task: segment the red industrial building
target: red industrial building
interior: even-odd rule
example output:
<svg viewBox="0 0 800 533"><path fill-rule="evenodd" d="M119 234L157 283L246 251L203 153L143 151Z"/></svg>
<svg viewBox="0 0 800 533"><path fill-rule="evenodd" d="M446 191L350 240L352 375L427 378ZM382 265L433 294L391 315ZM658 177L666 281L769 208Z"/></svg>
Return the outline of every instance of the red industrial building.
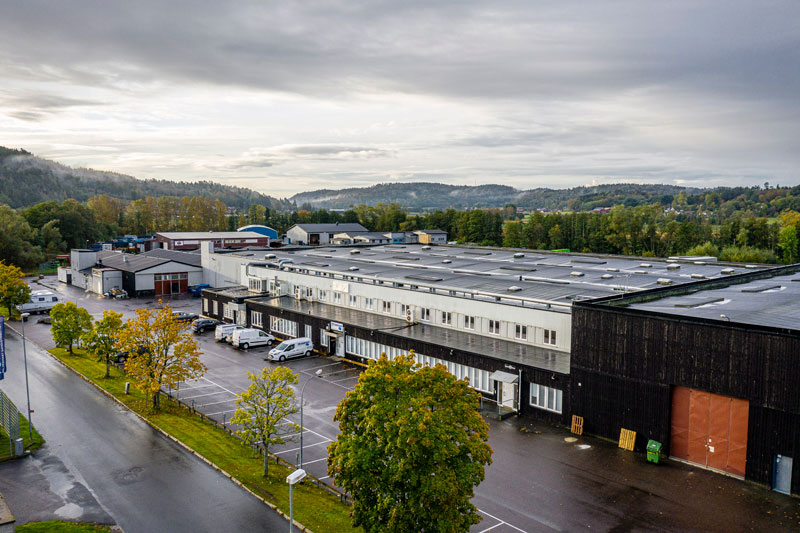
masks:
<svg viewBox="0 0 800 533"><path fill-rule="evenodd" d="M173 250L198 250L203 242L214 242L214 249L233 249L249 247L269 247L270 237L255 232L243 231L234 231L232 232L165 232L156 234L156 240L162 248Z"/></svg>

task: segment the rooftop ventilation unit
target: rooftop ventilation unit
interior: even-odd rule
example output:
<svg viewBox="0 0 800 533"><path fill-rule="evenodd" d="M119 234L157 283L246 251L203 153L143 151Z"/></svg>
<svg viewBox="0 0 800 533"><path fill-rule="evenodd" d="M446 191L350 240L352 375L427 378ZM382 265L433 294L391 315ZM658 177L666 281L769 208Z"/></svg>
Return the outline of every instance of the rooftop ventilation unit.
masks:
<svg viewBox="0 0 800 533"><path fill-rule="evenodd" d="M264 259L276 259L277 257L277 255L275 254L266 254L264 257Z"/></svg>
<svg viewBox="0 0 800 533"><path fill-rule="evenodd" d="M518 286L511 286L506 290L509 292L518 292L522 290L522 288Z"/></svg>
<svg viewBox="0 0 800 533"><path fill-rule="evenodd" d="M529 277L523 276L523 281L546 283L553 284L566 285L571 283L567 280L556 279L552 278L547 278Z"/></svg>
<svg viewBox="0 0 800 533"><path fill-rule="evenodd" d="M443 264L448 264L452 263L452 260L448 259L445 259L443 260L442 261Z"/></svg>
<svg viewBox="0 0 800 533"><path fill-rule="evenodd" d="M642 270L635 270L631 272L635 274L646 274L649 272Z"/></svg>
<svg viewBox="0 0 800 533"><path fill-rule="evenodd" d="M570 271L570 276L575 277L580 277L584 276L584 273L579 271L572 271L571 273Z"/></svg>
<svg viewBox="0 0 800 533"><path fill-rule="evenodd" d="M652 266L652 264L650 263L642 263L638 266L641 268L651 268Z"/></svg>
<svg viewBox="0 0 800 533"><path fill-rule="evenodd" d="M705 275L698 273L692 273L690 277L694 279L705 279Z"/></svg>
<svg viewBox="0 0 800 533"><path fill-rule="evenodd" d="M421 250L429 250L432 248L429 246L423 246L422 245Z"/></svg>
<svg viewBox="0 0 800 533"><path fill-rule="evenodd" d="M347 269L350 271L358 271L359 269L359 267L355 266L351 266Z"/></svg>
<svg viewBox="0 0 800 533"><path fill-rule="evenodd" d="M360 254L360 250L351 250L350 253L351 255Z"/></svg>
<svg viewBox="0 0 800 533"><path fill-rule="evenodd" d="M619 269L617 268L606 268L606 271L609 272L619 272Z"/></svg>
<svg viewBox="0 0 800 533"><path fill-rule="evenodd" d="M721 270L721 274L729 275L735 273L735 270L732 268L726 268Z"/></svg>
<svg viewBox="0 0 800 533"><path fill-rule="evenodd" d="M603 274L601 277L601 279L612 279L614 276L610 274Z"/></svg>
<svg viewBox="0 0 800 533"><path fill-rule="evenodd" d="M666 269L671 271L678 270L680 269L680 265L676 264L670 264L666 266Z"/></svg>
<svg viewBox="0 0 800 533"><path fill-rule="evenodd" d="M667 278L659 278L656 282L660 285L672 285L673 283L673 281L671 279Z"/></svg>
<svg viewBox="0 0 800 533"><path fill-rule="evenodd" d="M523 258L526 256L522 253L514 253L513 256L515 258Z"/></svg>
<svg viewBox="0 0 800 533"><path fill-rule="evenodd" d="M414 310L412 307L408 306L409 307L406 307L405 315L405 319L407 323L412 324L415 322L415 315Z"/></svg>
<svg viewBox="0 0 800 533"><path fill-rule="evenodd" d="M314 262L301 262L300 265L311 266L321 268L327 267L330 265L326 263Z"/></svg>
<svg viewBox="0 0 800 533"><path fill-rule="evenodd" d="M705 265L708 263L705 261L694 261L693 263L696 265Z"/></svg>

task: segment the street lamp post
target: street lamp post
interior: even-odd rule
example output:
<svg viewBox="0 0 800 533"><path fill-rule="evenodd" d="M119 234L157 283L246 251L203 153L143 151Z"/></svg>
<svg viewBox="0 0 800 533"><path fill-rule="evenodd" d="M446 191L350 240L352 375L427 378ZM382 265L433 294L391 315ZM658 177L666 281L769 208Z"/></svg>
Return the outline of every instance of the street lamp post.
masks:
<svg viewBox="0 0 800 533"><path fill-rule="evenodd" d="M21 315L23 348L24 364L26 386L27 404L27 415L29 426L29 436L31 441L33 441L32 431L31 410L30 401L29 384L27 366L26 343L26 339L24 329L25 320L30 316L30 313L22 313Z"/></svg>
<svg viewBox="0 0 800 533"><path fill-rule="evenodd" d="M297 469L288 476L287 475L286 481L290 487L290 505L289 528L289 532L292 533L293 531L293 486L304 478L306 477L306 472L302 469Z"/></svg>
<svg viewBox="0 0 800 533"><path fill-rule="evenodd" d="M301 390L300 409L300 445L299 466L298 468L303 469L303 435L304 431L303 418L303 405L304 391L309 382L310 382L316 377L321 376L323 370L318 369L315 373L310 379L306 381Z"/></svg>

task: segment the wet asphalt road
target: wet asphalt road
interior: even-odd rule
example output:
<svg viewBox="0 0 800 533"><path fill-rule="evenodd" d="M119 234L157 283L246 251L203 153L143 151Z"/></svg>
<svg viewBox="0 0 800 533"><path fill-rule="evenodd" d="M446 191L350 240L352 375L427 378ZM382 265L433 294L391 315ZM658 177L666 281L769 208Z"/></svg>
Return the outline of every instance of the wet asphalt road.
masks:
<svg viewBox="0 0 800 533"><path fill-rule="evenodd" d="M167 439L55 361L32 342L28 342L28 364L34 424L47 441L47 446L24 461L0 464L0 488L20 523L54 517L119 524L126 532L285 531L288 523L268 507L182 448ZM20 337L7 329L6 347L9 372L0 385L22 411L25 405L25 387Z"/></svg>
<svg viewBox="0 0 800 533"><path fill-rule="evenodd" d="M800 531L800 501L753 485L673 461L657 466L646 463L643 456L618 449L614 443L586 437L569 443L569 432L529 418L502 420L488 419L494 463L486 469L486 480L477 487L472 502L480 509L483 520L471 532L513 533L518 532L598 530L605 531ZM326 469L327 444L338 435L338 427L332 421L337 402L356 384L360 370L327 357L316 356L286 361L287 365L300 376L300 387L320 368L324 375L305 389L305 468L313 475L330 484ZM248 387L247 371L257 372L266 364L263 360L264 347L244 352L214 341L211 332L197 336L208 371L203 379L182 385L180 397L218 421L229 420L235 408L235 394ZM150 300L109 301L48 279L46 283L98 316L109 306L130 316L136 307L153 304ZM52 346L48 327L33 320L25 332L46 347ZM200 300L184 297L170 301L175 310L200 313ZM288 461L296 461L298 443L293 441L271 450Z"/></svg>

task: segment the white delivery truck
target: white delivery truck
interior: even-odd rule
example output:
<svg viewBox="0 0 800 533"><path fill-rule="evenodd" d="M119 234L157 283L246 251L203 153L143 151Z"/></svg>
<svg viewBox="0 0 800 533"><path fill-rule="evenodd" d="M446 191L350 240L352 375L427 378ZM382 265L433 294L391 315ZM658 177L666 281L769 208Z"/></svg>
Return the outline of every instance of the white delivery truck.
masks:
<svg viewBox="0 0 800 533"><path fill-rule="evenodd" d="M275 348L270 351L267 357L268 360L272 360L283 361L287 359L311 354L314 348L311 339L304 337L284 341Z"/></svg>
<svg viewBox="0 0 800 533"><path fill-rule="evenodd" d="M231 336L233 332L239 329L243 329L243 326L235 324L229 324L227 323L216 326L215 331L215 340L218 342L222 342L227 340L227 338Z"/></svg>
<svg viewBox="0 0 800 533"><path fill-rule="evenodd" d="M275 338L273 335L254 328L242 328L244 329L235 330L232 335L232 344L234 347L246 350L251 347L270 345L274 342Z"/></svg>
<svg viewBox="0 0 800 533"><path fill-rule="evenodd" d="M55 293L49 290L39 290L31 292L30 301L16 306L21 313L27 312L32 314L43 313L48 313L57 304L62 302L61 298Z"/></svg>

